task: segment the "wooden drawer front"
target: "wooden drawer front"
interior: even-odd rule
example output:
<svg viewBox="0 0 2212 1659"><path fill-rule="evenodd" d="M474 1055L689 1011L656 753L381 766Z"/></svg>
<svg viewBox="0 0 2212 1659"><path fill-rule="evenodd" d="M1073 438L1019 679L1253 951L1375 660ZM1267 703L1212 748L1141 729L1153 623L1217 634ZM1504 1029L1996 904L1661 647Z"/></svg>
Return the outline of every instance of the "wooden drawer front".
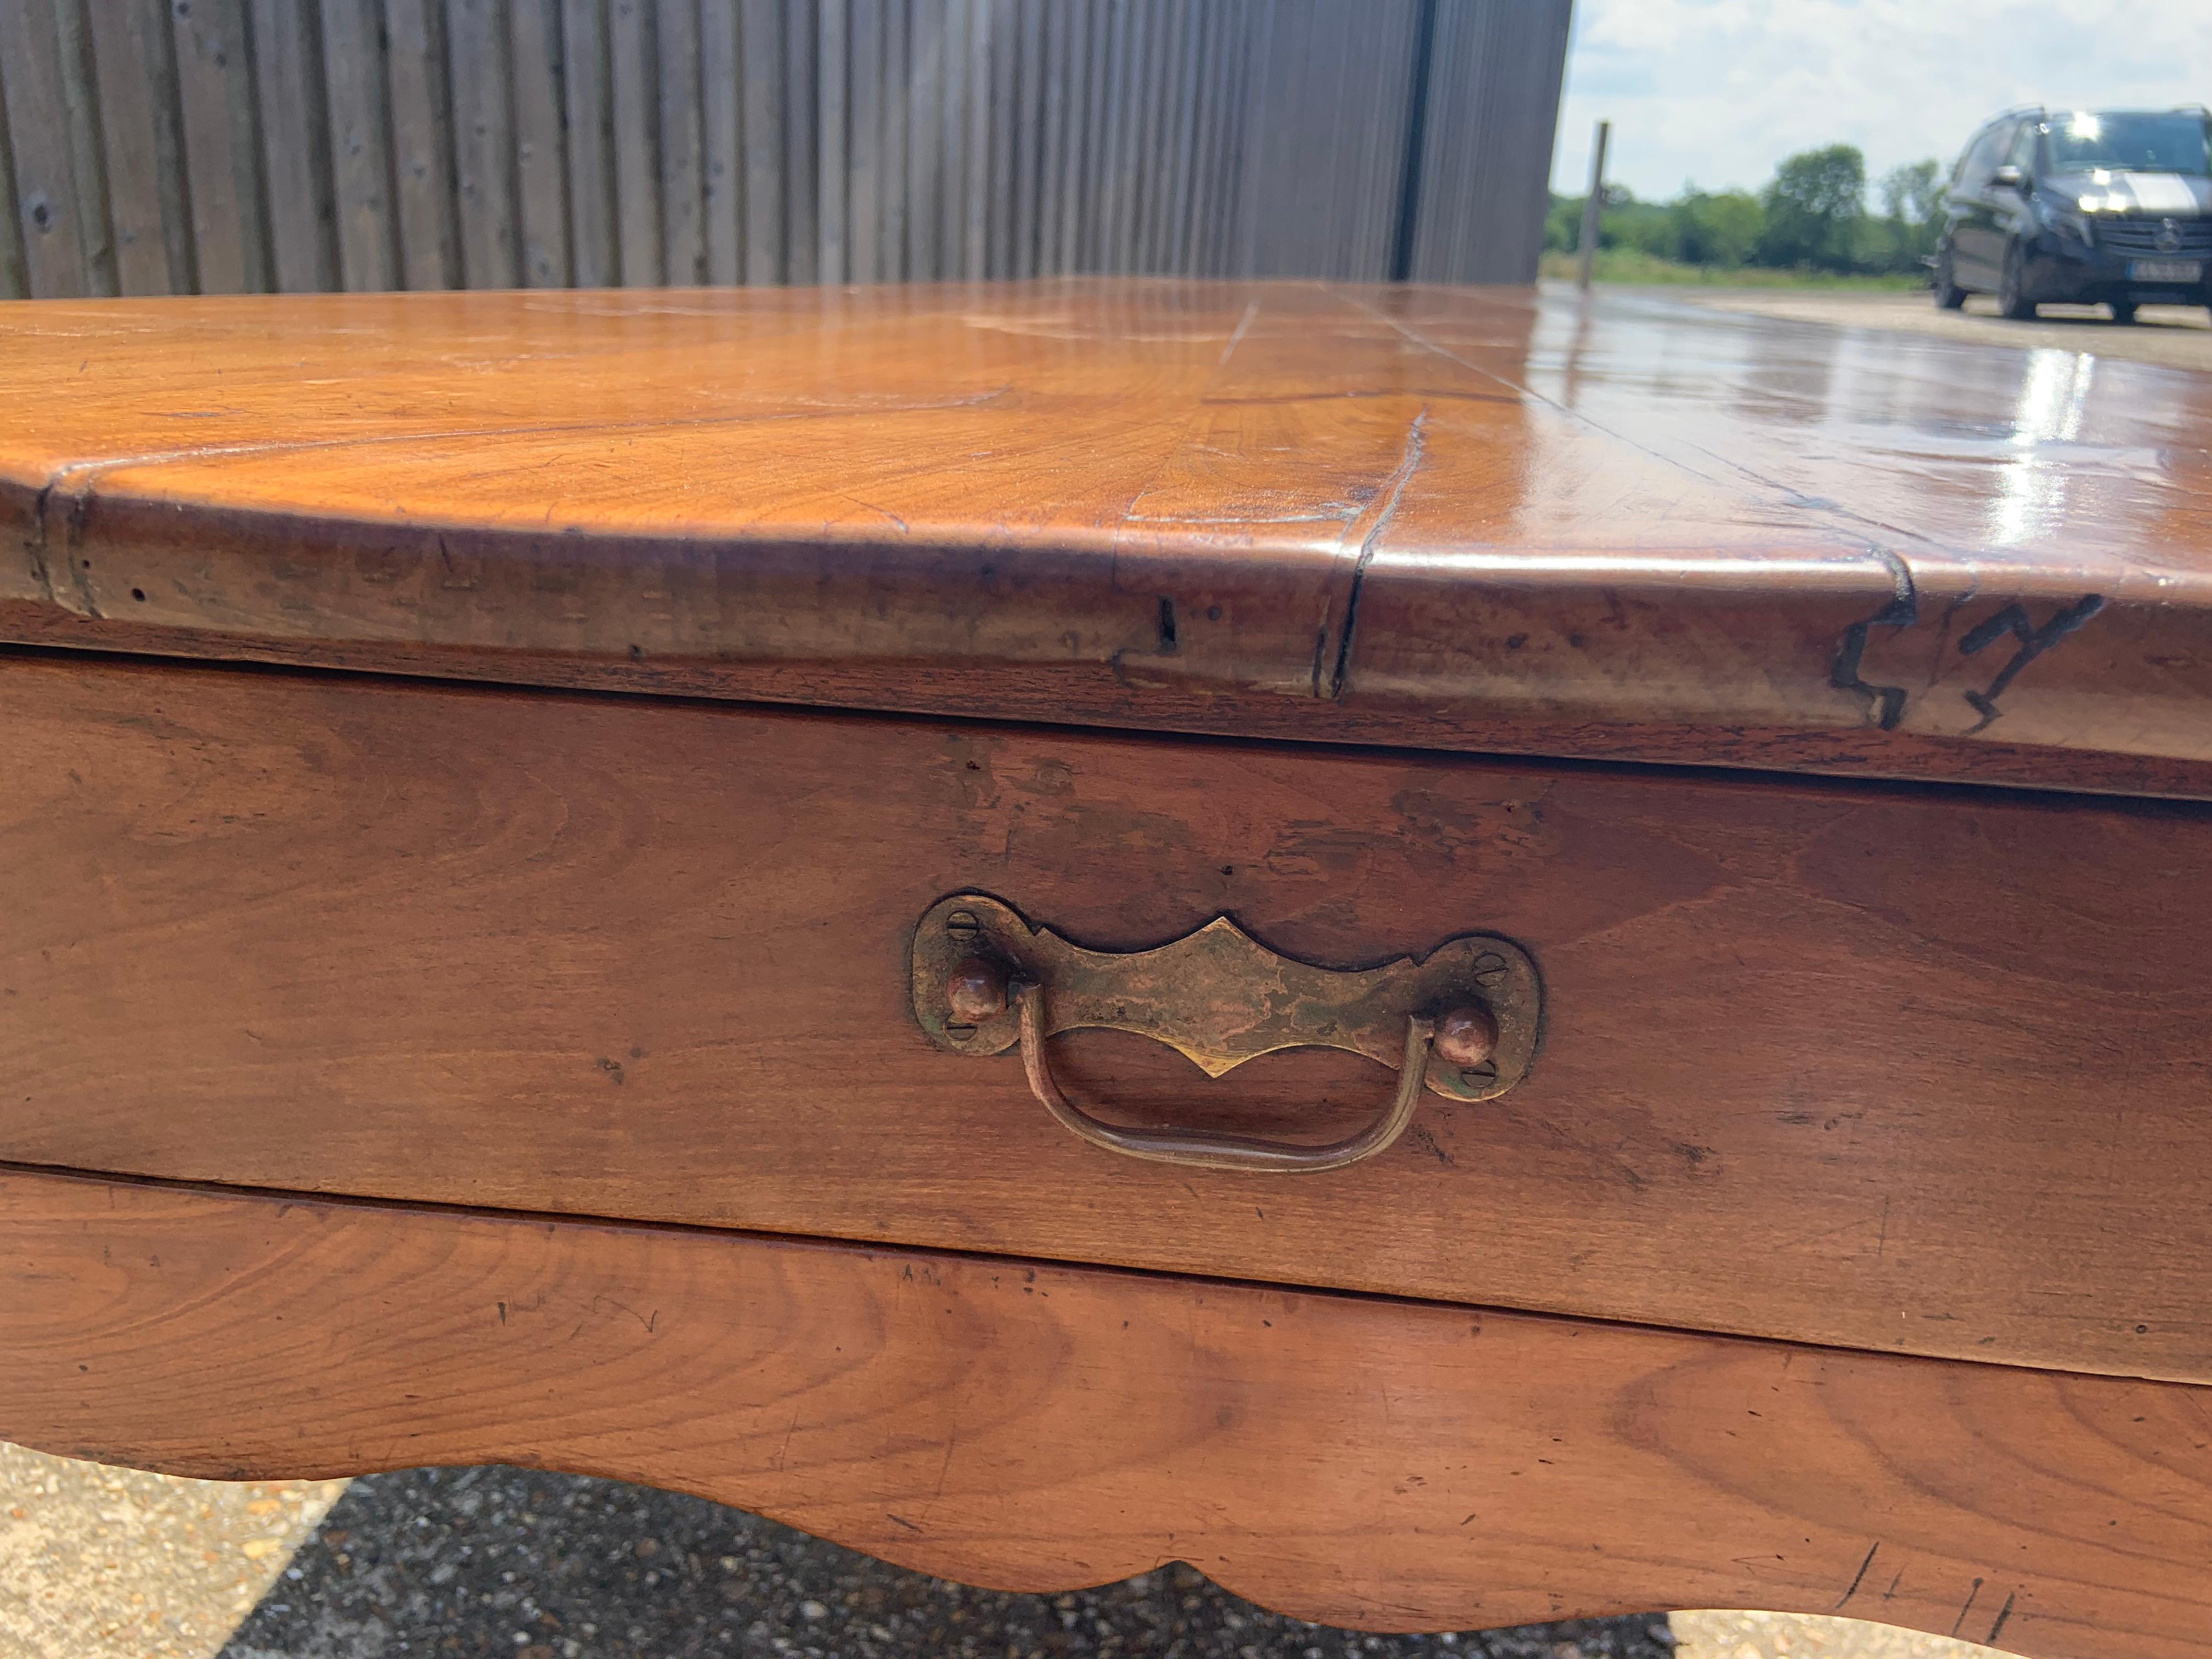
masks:
<svg viewBox="0 0 2212 1659"><path fill-rule="evenodd" d="M672 1486L763 1512L908 1566L998 1587L1048 1591L1105 1582L1183 1558L1237 1593L1305 1619L1404 1632L1707 1605L1845 1613L2059 1659L2191 1659L2203 1652L2212 1486L2202 1389L1111 1272L672 1229L473 1215L0 1172L0 1436L61 1452L220 1479L343 1474L405 1465L509 1462Z"/></svg>
<svg viewBox="0 0 2212 1659"><path fill-rule="evenodd" d="M1345 1287L1865 1346L2201 1381L2212 1376L2204 1286L2212 1267L2212 955L2204 943L2212 820L2204 809L1164 740L269 673L22 658L0 665L0 1159L240 1184L757 1228ZM1092 1150L1046 1120L1012 1059L970 1060L933 1048L908 1006L908 932L933 900L979 889L1095 947L1150 946L1225 911L1271 945L1318 963L1370 963L1478 929L1519 941L1545 977L1544 1041L1527 1081L1496 1103L1425 1103L1407 1139L1367 1164L1293 1178L1174 1170ZM1390 1091L1387 1068L1331 1051L1274 1054L1214 1080L1142 1037L1080 1033L1053 1045L1073 1092L1137 1119L1320 1134L1370 1118Z"/></svg>

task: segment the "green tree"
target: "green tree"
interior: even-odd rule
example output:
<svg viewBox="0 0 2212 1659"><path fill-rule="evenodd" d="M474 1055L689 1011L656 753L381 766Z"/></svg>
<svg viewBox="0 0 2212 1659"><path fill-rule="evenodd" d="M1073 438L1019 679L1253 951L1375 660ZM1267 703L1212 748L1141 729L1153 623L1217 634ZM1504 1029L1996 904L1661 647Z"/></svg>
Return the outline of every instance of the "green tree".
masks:
<svg viewBox="0 0 2212 1659"><path fill-rule="evenodd" d="M1640 201L1624 187L1608 186L1601 219L1600 247L1628 247L1654 257L1669 258L1675 257L1670 209L1661 204Z"/></svg>
<svg viewBox="0 0 2212 1659"><path fill-rule="evenodd" d="M1865 171L1863 154L1856 146L1838 143L1785 158L1761 197L1765 222L1758 249L1762 263L1780 266L1808 265L1833 271L1847 271L1854 265L1860 224L1864 216Z"/></svg>
<svg viewBox="0 0 2212 1659"><path fill-rule="evenodd" d="M1881 210L1869 212L1863 157L1854 146L1838 144L1788 157L1762 192L1704 191L1690 181L1669 202L1642 202L1624 185L1606 185L1600 223L1601 247L1631 251L1666 261L1723 272L1749 266L1921 274L1941 230L1946 183L1943 168L1933 159L1893 167L1873 187ZM1545 225L1545 249L1572 254L1578 245L1583 198L1553 195Z"/></svg>
<svg viewBox="0 0 2212 1659"><path fill-rule="evenodd" d="M1544 246L1547 251L1572 252L1577 248L1583 200L1583 197L1564 197L1553 193L1545 222Z"/></svg>
<svg viewBox="0 0 2212 1659"><path fill-rule="evenodd" d="M1942 212L1944 183L1942 166L1936 159L1929 158L1915 163L1899 165L1884 175L1878 187L1887 217L1917 226L1934 221Z"/></svg>
<svg viewBox="0 0 2212 1659"><path fill-rule="evenodd" d="M1765 226L1765 211L1759 198L1741 191L1704 192L1687 184L1668 209L1672 245L1667 256L1687 264L1729 269L1740 268L1752 258L1759 246Z"/></svg>
<svg viewBox="0 0 2212 1659"><path fill-rule="evenodd" d="M1623 245L1643 246L1649 233L1634 228L1655 214L1663 216L1663 210L1654 204L1639 203L1627 186L1616 184L1605 185L1601 203L1599 247ZM1545 246L1547 250L1572 252L1579 251L1581 218L1586 196L1564 197L1553 194L1547 217Z"/></svg>
<svg viewBox="0 0 2212 1659"><path fill-rule="evenodd" d="M1944 180L1942 166L1932 158L1892 168L1881 179L1876 190L1882 202L1890 254L1888 268L1910 271L1919 268L1934 252L1939 237L1943 208Z"/></svg>

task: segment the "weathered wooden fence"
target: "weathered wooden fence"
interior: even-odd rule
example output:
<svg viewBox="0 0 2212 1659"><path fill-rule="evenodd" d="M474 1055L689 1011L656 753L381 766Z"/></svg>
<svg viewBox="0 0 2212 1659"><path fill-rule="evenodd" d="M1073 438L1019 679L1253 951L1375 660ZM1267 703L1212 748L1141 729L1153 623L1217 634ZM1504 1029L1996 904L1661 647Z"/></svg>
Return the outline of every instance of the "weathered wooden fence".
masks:
<svg viewBox="0 0 2212 1659"><path fill-rule="evenodd" d="M21 296L350 289L847 282L1109 270L1525 282L1536 262L1571 0L0 0L0 295Z"/></svg>

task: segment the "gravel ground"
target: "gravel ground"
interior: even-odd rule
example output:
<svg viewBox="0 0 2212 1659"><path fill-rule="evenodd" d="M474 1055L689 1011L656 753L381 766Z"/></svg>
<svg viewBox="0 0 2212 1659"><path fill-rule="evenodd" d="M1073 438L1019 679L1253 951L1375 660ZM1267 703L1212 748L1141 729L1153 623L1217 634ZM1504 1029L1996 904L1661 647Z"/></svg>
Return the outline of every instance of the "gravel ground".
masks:
<svg viewBox="0 0 2212 1659"><path fill-rule="evenodd" d="M2020 349L2051 348L2184 368L2212 372L2212 316L2203 307L2145 307L2134 326L2114 324L2098 307L2050 307L2036 321L2014 321L1996 315L1993 300L1972 295L1964 312L1940 312L1926 293L1870 293L1840 291L1654 288L1638 291L1717 308L1796 320L1890 330Z"/></svg>
<svg viewBox="0 0 2212 1659"><path fill-rule="evenodd" d="M1508 1632L1485 1638L1372 1638L1322 1629L1266 1613L1179 1566L1090 1592L1047 1597L979 1591L897 1569L705 1500L588 1480L494 1468L460 1471L415 1471L357 1480L293 1563L281 1596L265 1599L232 1638L225 1659L343 1659L398 1653L582 1659L582 1656L842 1656L844 1659L1060 1656L1401 1656L1473 1650L1507 1659L1553 1659L1563 1643L1590 1659L1664 1659L1672 1642L1662 1619Z"/></svg>

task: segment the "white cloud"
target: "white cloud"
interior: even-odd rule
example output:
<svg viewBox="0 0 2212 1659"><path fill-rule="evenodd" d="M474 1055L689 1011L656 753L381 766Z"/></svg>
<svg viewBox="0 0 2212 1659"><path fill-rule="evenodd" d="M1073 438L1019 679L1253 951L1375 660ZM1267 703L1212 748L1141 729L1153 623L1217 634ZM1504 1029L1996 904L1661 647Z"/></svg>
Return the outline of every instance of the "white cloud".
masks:
<svg viewBox="0 0 2212 1659"><path fill-rule="evenodd" d="M1787 154L1838 141L1856 143L1866 154L1870 179L1897 164L1933 155L1948 163L1983 118L2012 104L2156 107L2212 100L2212 4L2204 0L1577 0L1554 166L1555 188L1578 195L1586 184L1592 124L1600 118L1613 122L1609 177L1648 199L1670 197L1688 179L1705 188L1759 187Z"/></svg>

